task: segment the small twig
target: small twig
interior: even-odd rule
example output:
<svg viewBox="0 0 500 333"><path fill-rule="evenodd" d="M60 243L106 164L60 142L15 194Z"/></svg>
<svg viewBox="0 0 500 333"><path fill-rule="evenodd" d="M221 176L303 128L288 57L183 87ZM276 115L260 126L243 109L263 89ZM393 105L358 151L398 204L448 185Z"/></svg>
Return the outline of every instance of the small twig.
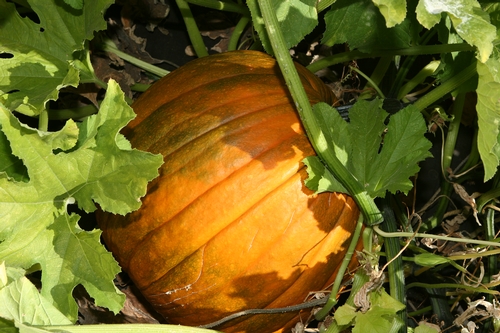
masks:
<svg viewBox="0 0 500 333"><path fill-rule="evenodd" d="M315 299L302 303L295 305L280 308L262 309L253 309L245 310L238 312L232 314L214 322L209 324L198 326L201 328L213 328L221 325L227 322L238 318L244 316L248 315L265 314L277 314L298 311L326 304L328 297L327 295L326 297Z"/></svg>

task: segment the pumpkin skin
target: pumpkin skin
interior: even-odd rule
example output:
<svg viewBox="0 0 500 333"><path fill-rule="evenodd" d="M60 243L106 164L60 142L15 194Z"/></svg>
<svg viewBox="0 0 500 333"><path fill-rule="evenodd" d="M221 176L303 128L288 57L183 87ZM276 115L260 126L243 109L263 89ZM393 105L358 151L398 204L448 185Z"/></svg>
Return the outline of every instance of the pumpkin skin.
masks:
<svg viewBox="0 0 500 333"><path fill-rule="evenodd" d="M194 326L208 324L234 312L256 308L277 308L302 303L310 292L322 290L332 283L348 246L359 212L351 197L337 193L315 194L304 186L303 181L307 175L301 159L315 154L300 124L292 101L275 60L264 53L253 51L233 51L194 60L159 80L132 105L138 116L123 131L134 147L163 155L165 163L160 169L160 176L150 183L141 208L125 217L102 213L98 213L98 222L103 232L103 239L118 261L153 307L171 323ZM245 316L216 328L225 332L275 332L298 321L296 313ZM296 65L311 103L335 101L331 91L304 67Z"/></svg>

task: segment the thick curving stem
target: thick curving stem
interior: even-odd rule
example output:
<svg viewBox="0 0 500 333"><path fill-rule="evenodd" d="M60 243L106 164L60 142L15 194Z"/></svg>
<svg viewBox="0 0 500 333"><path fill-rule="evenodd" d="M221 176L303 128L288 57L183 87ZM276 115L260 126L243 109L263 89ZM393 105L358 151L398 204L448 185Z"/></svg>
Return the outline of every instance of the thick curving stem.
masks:
<svg viewBox="0 0 500 333"><path fill-rule="evenodd" d="M328 133L323 132L317 119L314 114L306 93L303 87L288 50L285 45L284 38L279 26L278 21L270 0L258 0L258 2L269 38L271 42L273 51L294 101L303 125L310 140L317 154L332 173L342 184L357 203L364 216L366 225L373 225L382 222L382 216L372 197L367 193L358 181L346 168L336 156L331 146L332 139L328 137Z"/></svg>

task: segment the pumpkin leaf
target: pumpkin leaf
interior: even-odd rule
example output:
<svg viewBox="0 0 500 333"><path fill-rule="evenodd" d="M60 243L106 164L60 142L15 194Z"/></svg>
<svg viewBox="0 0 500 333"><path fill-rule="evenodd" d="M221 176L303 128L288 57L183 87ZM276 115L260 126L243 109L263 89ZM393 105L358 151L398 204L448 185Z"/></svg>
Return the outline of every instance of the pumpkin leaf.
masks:
<svg viewBox="0 0 500 333"><path fill-rule="evenodd" d="M298 44L305 36L311 32L318 23L316 4L317 0L302 0L280 1L277 0L272 2L282 31L284 32L286 47L290 48ZM258 33L262 43L265 49L269 54L273 54L271 43L267 34L260 9L256 0L248 0L247 4L250 10L254 27Z"/></svg>
<svg viewBox="0 0 500 333"><path fill-rule="evenodd" d="M5 320L0 321L0 327L2 332L8 331L9 327L16 333L13 323L19 324L26 323L33 325L68 325L72 323L69 320L45 298L41 295L31 281L28 280L20 270L12 267L6 268L5 263L0 263L0 279L6 280L6 284L0 288L0 317Z"/></svg>
<svg viewBox="0 0 500 333"><path fill-rule="evenodd" d="M413 333L439 333L440 331L437 327L433 327L429 325L433 325L434 324L429 324L426 322L420 322L418 326L414 329Z"/></svg>
<svg viewBox="0 0 500 333"><path fill-rule="evenodd" d="M16 10L15 4L0 0L0 21L2 25L0 32L0 64L0 101L8 108L29 115L38 115L45 107L46 102L50 100L56 100L60 89L67 86L77 86L79 82L79 71L72 63L77 57L75 51L83 50L85 40L90 40L93 36L94 31L107 28L103 16L104 10L115 1L109 0L87 0L84 8L73 7L55 0L40 1L28 0L27 2L39 20L39 23L27 17L22 18ZM71 4L75 4L79 1L72 0Z"/></svg>
<svg viewBox="0 0 500 333"><path fill-rule="evenodd" d="M350 112L350 123L343 121L335 110L326 104L319 103L314 106L314 110L322 121L323 131L328 132L333 141L332 145L339 159L361 184L372 197L385 197L386 191L394 193L398 191L407 193L412 187L409 177L419 171L418 162L430 156L429 150L432 144L424 137L426 130L425 121L418 110L411 105L391 116L388 125L384 125L388 115L382 108L381 100L376 99L372 101L358 101L352 108ZM334 177L325 166L321 167L321 163L317 157L309 157L304 162L308 167L308 178L305 185L319 193L325 191L346 192L337 181L333 181Z"/></svg>
<svg viewBox="0 0 500 333"><path fill-rule="evenodd" d="M17 181L27 181L27 171L24 165L20 159L13 155L9 144L5 135L0 130L0 177L3 175L9 177L11 177Z"/></svg>
<svg viewBox="0 0 500 333"><path fill-rule="evenodd" d="M494 2L496 3L491 2L493 3L483 3L482 6L483 10L489 14L490 18L490 23L496 27L496 39L497 41L500 37L500 7L500 3Z"/></svg>
<svg viewBox="0 0 500 333"><path fill-rule="evenodd" d="M122 143L123 137L118 132L135 115L124 100L124 96L116 82L110 80L109 87L99 113L86 119L76 128L74 122L68 121L65 127L57 132L48 133L39 131L22 124L4 106L0 104L0 126L7 140L0 143L9 143L12 154L22 161L27 170L29 181L21 182L12 177L0 177L0 216L3 222L0 227L0 256L9 266L28 268L39 263L43 270L41 294L69 318L75 321L77 312L76 305L70 294L76 285L83 284L97 303L107 307L116 312L121 308L123 297L115 288L113 279L119 268L112 256L100 244L98 231L86 232L77 227L78 216L67 214L67 206L76 202L80 208L90 212L96 209L95 201L105 210L121 214L137 209L140 205L139 198L145 195L147 182L157 175L157 170L163 161L161 156L131 149ZM61 144L61 138L65 138L66 145ZM78 140L73 139L78 134Z"/></svg>
<svg viewBox="0 0 500 333"><path fill-rule="evenodd" d="M370 332L379 333L394 333L398 332L400 328L404 326L402 319L397 316L397 312L398 312L405 308L405 305L392 298L385 290L381 289L380 291L375 291L370 293L370 309L364 313L357 311L356 324L352 331L354 333Z"/></svg>
<svg viewBox="0 0 500 333"><path fill-rule="evenodd" d="M70 6L75 9L82 9L83 7L83 0L64 0L64 2Z"/></svg>
<svg viewBox="0 0 500 333"><path fill-rule="evenodd" d="M379 8L380 12L384 17L386 21L386 26L389 28L393 27L402 22L406 17L406 0L373 0L373 3Z"/></svg>
<svg viewBox="0 0 500 333"><path fill-rule="evenodd" d="M305 181L306 186L309 188L314 189L319 193L327 191L336 192L348 193L348 191L328 170L322 162L318 156L309 156L304 159L303 162L307 167L308 177Z"/></svg>
<svg viewBox="0 0 500 333"><path fill-rule="evenodd" d="M325 16L326 29L321 43L331 46L337 44L348 43L351 49L359 49L360 51L368 53L373 50L378 49L389 49L404 48L410 46L411 38L411 33L409 20L405 20L396 26L389 28L390 24L386 25L386 20L379 10L371 0L337 0L330 8L328 12ZM399 21L400 17L395 19Z"/></svg>
<svg viewBox="0 0 500 333"><path fill-rule="evenodd" d="M353 333L372 332L383 333L392 332L396 333L404 324L397 314L397 313L405 308L405 305L401 303L392 297L383 289L377 291L373 291L368 294L370 304L370 308L366 312L360 311L349 304L345 304L339 307L335 312L334 319L336 324L341 327L345 327L354 324L352 331Z"/></svg>
<svg viewBox="0 0 500 333"><path fill-rule="evenodd" d="M500 76L497 71L500 70L500 58L490 58L485 64L478 62L477 65L478 78L477 95L477 103L476 108L478 115L478 148L484 167L484 181L491 179L495 174L500 163L500 125L498 121L500 118Z"/></svg>
<svg viewBox="0 0 500 333"><path fill-rule="evenodd" d="M430 29L441 20L441 14L444 13L448 14L458 35L468 43L478 48L478 59L483 63L487 61L493 50L493 42L497 35L497 30L495 26L490 23L490 19L488 13L482 10L478 1L474 0L423 0L418 3L416 11L418 20L425 28Z"/></svg>

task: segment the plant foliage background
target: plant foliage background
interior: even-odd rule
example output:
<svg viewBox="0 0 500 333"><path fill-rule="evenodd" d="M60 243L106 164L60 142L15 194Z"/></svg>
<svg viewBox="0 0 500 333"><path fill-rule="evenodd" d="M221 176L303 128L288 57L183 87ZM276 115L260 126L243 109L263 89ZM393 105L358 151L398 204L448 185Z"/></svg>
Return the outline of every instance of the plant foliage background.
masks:
<svg viewBox="0 0 500 333"><path fill-rule="evenodd" d="M495 303L497 266L493 245L496 240L495 214L498 194L498 168L500 161L500 55L499 51L500 3L471 0L315 0L177 1L169 5L187 8L201 5L230 14L235 23L226 50L251 45L274 55L279 48L295 50L296 60L305 62L312 71L334 71L341 67L365 81L349 114L350 122L346 122L326 104L314 105L313 110L329 149L369 197L388 200L413 191L419 162L431 157L427 131L431 129L444 139L438 171L444 181L436 200L437 210L415 223L414 215L399 220L398 229L403 240L416 236L416 230L440 233L468 239L461 231L443 232L441 224L448 209L448 199L454 192L465 202L469 212L461 211L455 216L479 222L468 244L460 248L465 257L451 251L446 259L436 260L478 284L461 281L470 303L464 309L472 314L454 327L466 326L469 319L482 316L476 310L478 305L486 308L488 322L484 331L498 331L499 318ZM131 84L119 83L95 70L97 64L94 53L113 52L130 62L101 31L111 27L111 20L105 21L105 12L114 2L110 0L0 0L0 330L11 331L49 330L59 325L73 325L78 317L78 307L73 296L74 287L82 285L98 305L118 314L125 299L112 280L121 269L101 243L99 230L84 231L79 224L80 217L71 207L87 213L100 209L122 215L139 208L147 183L156 176L163 157L135 150L119 132L135 116L129 105ZM390 284L389 292L373 296L371 309L362 315L348 302L335 317L337 327L354 327L353 332L362 331L376 320L384 332L406 330L405 318L397 317L405 307ZM469 157L460 170L450 170L463 107L471 95L475 98L472 115L475 132ZM350 191L334 169L320 157L305 160L310 175L306 185L317 191ZM90 85L106 91L102 95L75 90L88 97L87 105L67 116L52 106L68 91ZM435 265L436 244L424 249L414 240L406 245L408 261L426 269ZM190 10L182 12L197 56L205 56L205 45L199 45ZM283 45L278 44L269 30L268 12L272 12L284 37ZM383 102L388 98L399 100L406 107L389 118ZM376 59L373 72L363 73L342 64L348 63L354 67L371 58ZM482 194L474 195L463 186L471 178L482 185ZM319 30L320 39L308 43L317 45L304 53L299 47ZM376 259L372 267L379 267L381 243L366 249ZM41 287L36 287L28 277L34 272L41 272ZM414 332L435 332L440 330L421 325ZM391 66L396 69L389 83L383 81ZM56 129L50 128L55 119L64 119L63 125ZM392 236L379 232L387 247ZM466 299L451 291L457 303ZM448 285L443 289L460 290L456 285ZM147 71L151 68L142 62L138 65ZM478 269L485 266L487 271L479 276ZM166 72L159 69L153 80ZM445 110L452 100L458 105ZM424 64L415 61L424 58Z"/></svg>

